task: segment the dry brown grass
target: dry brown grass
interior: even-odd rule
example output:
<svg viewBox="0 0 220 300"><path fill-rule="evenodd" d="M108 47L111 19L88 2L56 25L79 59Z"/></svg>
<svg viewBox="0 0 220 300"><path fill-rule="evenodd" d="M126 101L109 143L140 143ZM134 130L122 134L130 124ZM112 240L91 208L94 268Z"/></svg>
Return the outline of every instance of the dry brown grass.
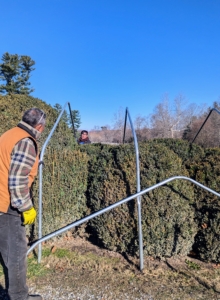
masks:
<svg viewBox="0 0 220 300"><path fill-rule="evenodd" d="M132 257L124 257L120 254L99 248L84 240L79 238L73 238L68 235L61 239L57 239L52 242L43 245L43 256L41 264L39 266L32 253L29 258L28 273L28 279L29 285L36 288L38 292L43 291L45 287L50 286L55 290L61 287L63 291L70 293L77 293L85 291L93 295L93 298L86 298L86 295L81 298L72 298L75 299L100 299L105 300L128 299L137 299L160 300L174 299L187 300L207 299L214 300L220 299L220 266L211 263L207 264L192 258L170 258L163 261L155 259L151 257L145 257L144 262L144 269L141 273L139 270L139 259Z"/></svg>
<svg viewBox="0 0 220 300"><path fill-rule="evenodd" d="M46 255L42 261L42 265L46 268L50 270L50 275L44 275L40 277L30 278L30 282L34 280L36 284L43 284L47 280L55 287L59 286L61 281L63 285L72 289L84 289L88 286L97 296L103 293L103 299L156 299L160 300L171 299L205 299L220 299L220 269L219 265L205 263L190 257L184 258L177 257L164 260L158 260L151 257L145 257L143 272L139 272L139 259L132 257L124 257L120 254L99 248L84 240L79 238L72 238L66 235L66 237L44 245L44 248L50 249L50 255Z"/></svg>

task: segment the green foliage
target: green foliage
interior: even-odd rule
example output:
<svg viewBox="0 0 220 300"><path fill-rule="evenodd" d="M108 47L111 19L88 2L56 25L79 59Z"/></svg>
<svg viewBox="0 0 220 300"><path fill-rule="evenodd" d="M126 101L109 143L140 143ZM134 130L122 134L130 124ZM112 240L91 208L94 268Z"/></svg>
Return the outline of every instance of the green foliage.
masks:
<svg viewBox="0 0 220 300"><path fill-rule="evenodd" d="M181 180L175 180L142 196L142 223L144 246L144 254L156 257L163 257L177 255L187 255L192 248L199 254L202 259L219 261L219 206L219 202L214 206L211 200L209 207L209 214L205 213L201 195L206 199L218 198L187 181ZM212 163L212 167L206 176L207 170L202 167L206 162L208 156L212 157L217 150L210 150L206 153L201 147L179 140L163 139L150 141L146 143L140 143L139 147L140 157L141 189L147 188L173 176L183 176L190 177L216 190L218 185L218 177L214 174L220 174L217 163ZM136 166L134 149L132 145L114 147L98 144L82 148L89 155L88 193L87 191L88 200L87 204L92 212L101 209L136 192ZM101 245L111 250L138 254L138 226L136 201L133 200L121 206L90 221L90 232L95 240ZM204 217L209 219L209 229L201 234L200 226ZM204 182L204 178L210 178L209 182Z"/></svg>
<svg viewBox="0 0 220 300"><path fill-rule="evenodd" d="M46 268L41 264L39 264L36 257L30 257L32 258L28 258L28 264L27 273L27 277L30 278L40 276L46 275L50 270L47 268Z"/></svg>
<svg viewBox="0 0 220 300"><path fill-rule="evenodd" d="M87 163L88 158L86 153L82 153L78 150L70 150L64 149L61 151L49 148L45 154L43 173L43 200L42 198L43 206L43 233L44 235L63 227L85 216L87 211L86 202L87 178L88 174ZM34 184L34 192L35 206L38 207L38 201L39 197L38 190L39 189L38 185L39 183L37 178ZM36 236L38 231L38 224L35 229Z"/></svg>
<svg viewBox="0 0 220 300"><path fill-rule="evenodd" d="M45 111L46 115L46 125L45 130L42 135L40 139L40 145L42 145L45 141L52 129L57 119L57 113L55 109L48 105L40 99L25 95L9 95L1 96L0 94L0 135L11 128L17 125L21 119L24 112L28 109L32 107L37 107ZM58 125L50 140L48 145L52 148L61 150L65 147L73 149L77 145L71 129L65 124L62 120Z"/></svg>
<svg viewBox="0 0 220 300"><path fill-rule="evenodd" d="M90 155L89 165L88 204L92 212L108 206L126 197L130 189L129 182L131 180L120 167L120 163L122 156L126 157L127 156L133 161L133 155L127 151L127 146L118 148L105 145L105 146L98 145L96 146L92 145L90 147L98 147L98 155L94 157ZM129 243L133 248L132 237L132 231L135 230L135 221L133 217L134 211L134 203L129 203L121 206L92 220L90 223L90 228L100 243L109 249L123 252L127 250Z"/></svg>
<svg viewBox="0 0 220 300"><path fill-rule="evenodd" d="M142 204L143 226L143 231L145 250L145 254L161 257L171 256L175 254L186 255L192 247L194 241L194 237L196 233L196 225L194 221L194 210L192 205L194 197L194 191L192 185L186 181L179 180L175 180L148 193L143 196ZM141 175L142 189L156 184L168 178L179 175L188 176L188 173L182 164L182 160L172 151L162 144L157 144L151 142L142 146L140 150L141 160Z"/></svg>
<svg viewBox="0 0 220 300"><path fill-rule="evenodd" d="M180 139L170 139L166 138L168 139L156 139L150 142L164 145L170 149L174 152L185 162L192 159L194 160L198 158L200 158L204 156L204 149L195 144L192 144Z"/></svg>
<svg viewBox="0 0 220 300"><path fill-rule="evenodd" d="M46 122L47 128L46 133L42 136L47 136L48 132L52 127L55 121L56 117L56 115L54 109L41 100L30 96L22 95L8 95L4 96L0 96L0 135L2 134L7 130L17 125L21 119L22 116L24 112L28 109L32 107L37 107L43 110L44 110L47 115L47 119Z"/></svg>
<svg viewBox="0 0 220 300"><path fill-rule="evenodd" d="M0 65L0 79L4 81L6 81L6 85L0 85L0 92L2 93L6 92L10 94L18 90L18 82L13 80L13 78L16 78L19 74L19 58L17 54L13 55L10 55L10 54L6 52L7 53L3 54L2 59L3 63L1 64Z"/></svg>
<svg viewBox="0 0 220 300"><path fill-rule="evenodd" d="M70 257L70 253L71 254L69 250L65 249L57 249L54 254L55 256L59 258Z"/></svg>
<svg viewBox="0 0 220 300"><path fill-rule="evenodd" d="M200 270L200 266L196 263L186 259L185 262L188 268L194 270Z"/></svg>
<svg viewBox="0 0 220 300"><path fill-rule="evenodd" d="M34 70L33 65L36 63L28 56L24 55L20 56L16 54L12 55L7 52L3 54L2 59L3 63L0 64L0 78L2 81L6 81L6 83L0 85L0 92L4 94L21 94L28 95L32 92L35 90L31 88L29 88L30 84L29 80L30 78L30 73Z"/></svg>
<svg viewBox="0 0 220 300"><path fill-rule="evenodd" d="M77 131L79 128L81 124L81 119L80 114L78 110L72 110L71 112L73 120L74 125L74 129ZM69 121L69 125L72 126L72 122L71 117L70 115L68 121Z"/></svg>
<svg viewBox="0 0 220 300"><path fill-rule="evenodd" d="M33 65L35 65L35 61L32 60L29 56L23 55L20 58L19 62L20 62L19 68L20 70L20 75L18 79L20 88L18 92L18 94L21 94L28 95L32 92L35 90L33 88L29 88L30 84L29 80L31 71L35 70L35 68L33 68Z"/></svg>
<svg viewBox="0 0 220 300"><path fill-rule="evenodd" d="M55 109L57 113L57 117L58 117L62 110L62 106L60 104L56 103L54 106L54 110ZM68 112L64 111L62 116L61 118L63 122L67 124L68 122L68 118L67 113Z"/></svg>
<svg viewBox="0 0 220 300"><path fill-rule="evenodd" d="M166 186L160 188L142 197L142 219L145 254L162 257L177 254L187 254L192 247L196 230L196 225L194 222L194 210L191 202L194 196L194 191L190 184L186 182L175 181ZM136 192L136 166L134 150L132 145L119 146L121 147L102 146L98 151L99 155L92 159L90 155L89 166L88 205L94 212L116 202ZM110 249L133 254L138 252L138 226L136 201L133 200L121 206L92 220L90 224L93 235L96 235L99 242L104 246ZM182 162L180 158L164 146L152 143L142 143L140 149L140 164L142 189L155 184L167 178L178 175L188 175L187 171L182 166Z"/></svg>
<svg viewBox="0 0 220 300"><path fill-rule="evenodd" d="M72 110L71 112L72 116L71 118L70 112L68 115L66 111L65 110L62 116L62 119L65 124L69 127L73 129L75 134L77 130L80 126L81 122L80 118L80 114L78 110ZM62 110L62 106L58 103L54 105L54 107L57 113L57 118Z"/></svg>
<svg viewBox="0 0 220 300"><path fill-rule="evenodd" d="M196 218L198 221L199 229L195 239L195 243L194 247L196 252L199 254L200 258L209 261L220 261L220 198L200 188L196 188L196 192L197 198L195 201L196 213ZM195 180L212 189L220 193L219 187L220 185L220 167L218 162L220 155L220 149L214 148L216 149L205 149L205 156L200 162L197 166L195 174Z"/></svg>
<svg viewBox="0 0 220 300"><path fill-rule="evenodd" d="M44 234L48 233L58 228L63 225L75 220L81 217L85 210L82 203L86 201L84 193L86 189L87 171L86 160L87 162L86 154L83 154L78 151L69 152L70 149L74 149L76 145L75 140L71 131L66 124L60 122L55 131L51 139L45 152L44 159L45 167L43 170L43 222L44 220L43 229ZM11 96L7 95L5 96L0 96L0 135L9 129L17 125L23 115L24 111L32 107L37 107L45 111L47 117L45 130L40 140L40 147L44 143L54 124L57 118L56 111L50 106L38 99L24 95L15 95ZM34 191L35 205L38 206L38 179L35 180L34 187ZM77 208L77 210L73 204L75 200ZM35 235L37 227L35 227Z"/></svg>
<svg viewBox="0 0 220 300"><path fill-rule="evenodd" d="M76 144L72 132L63 119L56 129L48 145L44 158L45 167L43 169L43 235L47 234L92 213L108 206L135 193L136 193L136 163L134 146L130 144L116 146L97 144L92 144L81 147ZM218 197L206 191L186 180L174 180L149 192L141 197L142 209L142 226L143 232L144 254L162 258L177 255L186 255L192 250L197 253L200 258L206 261L220 262L220 201ZM145 189L173 176L184 176L192 178L204 185L218 192L220 184L220 169L219 165L220 149L203 149L199 146L190 144L186 141L170 139L159 139L139 143L141 190ZM137 201L134 199L112 210L93 219L81 228L89 233L92 240L105 248L123 253L138 254L138 232ZM25 110L31 107L38 107L47 113L47 125L41 144L48 135L57 118L57 110L38 99L23 95L0 96L0 134L14 126L16 126ZM35 205L38 206L38 197L39 185L38 178L34 184L34 195ZM37 237L38 224L36 223L35 232Z"/></svg>

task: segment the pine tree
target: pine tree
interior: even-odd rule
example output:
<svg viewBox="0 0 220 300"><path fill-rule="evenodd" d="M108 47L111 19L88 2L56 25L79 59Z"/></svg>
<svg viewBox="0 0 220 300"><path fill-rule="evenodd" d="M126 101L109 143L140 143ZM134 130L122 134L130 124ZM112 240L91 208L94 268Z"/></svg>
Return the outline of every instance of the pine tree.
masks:
<svg viewBox="0 0 220 300"><path fill-rule="evenodd" d="M80 114L78 110L73 110L71 111L74 125L74 132L76 132L80 126L81 122ZM70 114L67 114L67 113L65 110L62 117L62 120L70 127L72 127L72 122ZM62 106L60 104L56 103L54 106L57 112L57 118L62 110Z"/></svg>
<svg viewBox="0 0 220 300"><path fill-rule="evenodd" d="M29 94L35 90L33 88L29 88L30 84L29 80L31 71L35 70L36 69L32 66L36 63L28 56L21 56L20 59L20 75L19 79L20 83L20 93L23 94Z"/></svg>
<svg viewBox="0 0 220 300"><path fill-rule="evenodd" d="M78 110L72 110L71 112L72 114L74 125L75 130L78 130L81 124L81 119L80 114ZM72 124L71 117L69 117L69 124Z"/></svg>
<svg viewBox="0 0 220 300"><path fill-rule="evenodd" d="M28 56L20 56L17 54L10 54L7 52L2 55L2 62L0 65L0 80L5 81L5 84L0 84L0 93L5 94L22 94L29 95L35 89L29 88L30 84L29 80L31 71L34 71L33 65L36 63Z"/></svg>

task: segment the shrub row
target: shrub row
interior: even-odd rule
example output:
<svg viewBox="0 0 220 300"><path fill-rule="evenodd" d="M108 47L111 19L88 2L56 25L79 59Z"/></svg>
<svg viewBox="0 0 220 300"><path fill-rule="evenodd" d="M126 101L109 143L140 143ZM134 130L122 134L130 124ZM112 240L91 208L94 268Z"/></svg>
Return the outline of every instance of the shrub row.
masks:
<svg viewBox="0 0 220 300"><path fill-rule="evenodd" d="M77 146L68 127L61 123L54 134L45 153L44 160L45 166L43 170L43 231L44 235L98 210L136 193L136 168L135 153L133 144L115 146L96 144L81 146ZM202 260L220 262L220 201L218 197L185 180L175 180L155 189L141 197L142 209L142 219L144 250L144 254L162 258L176 255L186 255L193 249ZM147 188L173 176L183 175L191 178L218 192L220 184L220 166L218 162L220 158L220 149L204 149L198 146L181 140L167 139L159 139L139 144L141 189ZM137 203L136 198L90 221L82 227L90 234L90 238L98 244L111 250L133 254L138 254L138 230ZM17 124L23 111L34 106L44 109L48 115L47 130L42 138L44 141L55 121L57 115L53 108L47 105L40 100L29 96L0 96L0 134ZM38 180L36 180L34 186L35 205L38 206Z"/></svg>
<svg viewBox="0 0 220 300"><path fill-rule="evenodd" d="M197 253L200 258L207 261L220 261L220 226L220 220L219 216L220 202L218 197L200 188L188 181L182 180L175 180L142 196L142 218L144 249L145 255L151 255L155 257L163 257L177 255L186 255L192 250ZM218 161L220 154L219 149L205 150L200 147L181 140L155 140L139 144L140 158L141 190L154 185L170 177L182 175L190 177L218 192L219 183L219 170ZM92 212L103 208L136 192L136 167L134 149L133 145L125 145L114 147L103 145L92 145L83 149L89 155L88 169L87 205ZM138 226L136 201L133 200L121 206L90 221L88 228L93 238L101 245L112 250L134 254L138 254ZM93 152L89 147L97 148Z"/></svg>

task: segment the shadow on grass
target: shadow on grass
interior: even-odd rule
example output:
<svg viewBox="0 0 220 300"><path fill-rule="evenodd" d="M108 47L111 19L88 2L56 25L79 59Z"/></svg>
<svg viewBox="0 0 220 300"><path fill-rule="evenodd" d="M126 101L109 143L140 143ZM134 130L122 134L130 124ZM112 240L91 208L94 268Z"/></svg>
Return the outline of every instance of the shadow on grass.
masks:
<svg viewBox="0 0 220 300"><path fill-rule="evenodd" d="M4 288L0 283L0 300L10 300L7 289L8 289L8 274L7 269L1 256L1 253L0 256L0 265L2 265L3 271L5 278L5 287L7 288Z"/></svg>
<svg viewBox="0 0 220 300"><path fill-rule="evenodd" d="M0 300L10 300L7 290L3 288L3 287L0 283Z"/></svg>

